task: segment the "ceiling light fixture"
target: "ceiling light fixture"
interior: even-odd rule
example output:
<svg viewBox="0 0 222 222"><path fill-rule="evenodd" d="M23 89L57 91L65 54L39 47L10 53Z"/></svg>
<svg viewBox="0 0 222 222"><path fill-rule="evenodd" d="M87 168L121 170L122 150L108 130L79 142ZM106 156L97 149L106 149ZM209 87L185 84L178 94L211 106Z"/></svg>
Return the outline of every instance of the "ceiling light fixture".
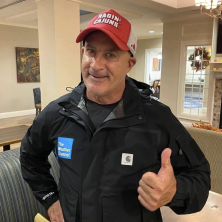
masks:
<svg viewBox="0 0 222 222"><path fill-rule="evenodd" d="M195 0L195 5L200 7L200 10L201 14L206 14L212 17L219 18L221 18L222 20L222 1L220 0Z"/></svg>

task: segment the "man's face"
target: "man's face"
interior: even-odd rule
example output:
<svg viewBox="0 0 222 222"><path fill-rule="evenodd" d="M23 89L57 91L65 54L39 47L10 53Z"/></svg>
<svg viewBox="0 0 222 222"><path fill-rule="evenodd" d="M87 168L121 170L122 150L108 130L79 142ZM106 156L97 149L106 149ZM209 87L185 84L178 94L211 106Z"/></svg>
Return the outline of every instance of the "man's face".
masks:
<svg viewBox="0 0 222 222"><path fill-rule="evenodd" d="M82 73L83 79L87 89L87 97L92 100L97 100L101 103L113 103L121 99L125 86L125 77L126 75L136 63L136 59L133 57L131 57L129 52L120 50L110 37L108 37L105 33L98 31L91 33L86 39L85 45L82 49L83 56L82 61Z"/></svg>

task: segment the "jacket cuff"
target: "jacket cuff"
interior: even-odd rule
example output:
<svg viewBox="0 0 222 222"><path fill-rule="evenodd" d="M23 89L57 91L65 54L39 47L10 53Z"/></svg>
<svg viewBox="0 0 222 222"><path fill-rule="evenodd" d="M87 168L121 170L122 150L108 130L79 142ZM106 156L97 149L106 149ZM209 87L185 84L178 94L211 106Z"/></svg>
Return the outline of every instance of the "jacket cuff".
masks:
<svg viewBox="0 0 222 222"><path fill-rule="evenodd" d="M181 178L176 177L177 184L177 188L176 193L170 203L169 203L165 206L174 207L172 206L183 207L184 205L184 200L187 198L184 196L186 192L185 191L183 183L181 180Z"/></svg>
<svg viewBox="0 0 222 222"><path fill-rule="evenodd" d="M58 200L59 200L59 195L57 191L55 194L49 197L43 202L42 203L43 207L47 210Z"/></svg>

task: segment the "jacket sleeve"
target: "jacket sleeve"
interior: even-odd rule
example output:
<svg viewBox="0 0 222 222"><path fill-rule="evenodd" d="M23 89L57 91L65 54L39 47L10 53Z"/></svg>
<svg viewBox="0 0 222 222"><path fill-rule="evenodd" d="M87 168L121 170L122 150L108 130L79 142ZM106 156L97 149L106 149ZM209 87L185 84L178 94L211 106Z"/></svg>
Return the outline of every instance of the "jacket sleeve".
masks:
<svg viewBox="0 0 222 222"><path fill-rule="evenodd" d="M20 158L22 174L24 180L28 183L32 190L34 195L39 202L43 205L46 210L55 202L60 198L58 196L57 185L54 180L54 179L50 173L50 169L51 165L48 161L48 156L54 147L49 141L49 136L50 120L50 112L48 107L47 107L34 119L33 124L28 130L26 134L21 143Z"/></svg>
<svg viewBox="0 0 222 222"><path fill-rule="evenodd" d="M175 195L172 200L168 205L175 213L180 214L186 214L198 212L202 209L206 202L209 194L210 186L210 167L208 162L204 155L197 144L175 116L172 114L171 110L167 107L162 115L163 119L163 127L168 139L168 147L172 149L171 161L174 171L175 176L177 183L177 190Z"/></svg>

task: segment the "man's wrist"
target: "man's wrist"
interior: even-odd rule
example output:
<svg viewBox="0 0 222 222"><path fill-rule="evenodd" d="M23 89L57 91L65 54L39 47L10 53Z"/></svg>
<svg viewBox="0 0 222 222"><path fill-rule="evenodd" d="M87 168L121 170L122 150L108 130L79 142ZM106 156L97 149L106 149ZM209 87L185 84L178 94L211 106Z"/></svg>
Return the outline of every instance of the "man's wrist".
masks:
<svg viewBox="0 0 222 222"><path fill-rule="evenodd" d="M46 199L44 200L46 201L42 202L42 204L47 211L50 207L51 206L58 200L59 200L59 196L58 192L55 192L54 194Z"/></svg>

